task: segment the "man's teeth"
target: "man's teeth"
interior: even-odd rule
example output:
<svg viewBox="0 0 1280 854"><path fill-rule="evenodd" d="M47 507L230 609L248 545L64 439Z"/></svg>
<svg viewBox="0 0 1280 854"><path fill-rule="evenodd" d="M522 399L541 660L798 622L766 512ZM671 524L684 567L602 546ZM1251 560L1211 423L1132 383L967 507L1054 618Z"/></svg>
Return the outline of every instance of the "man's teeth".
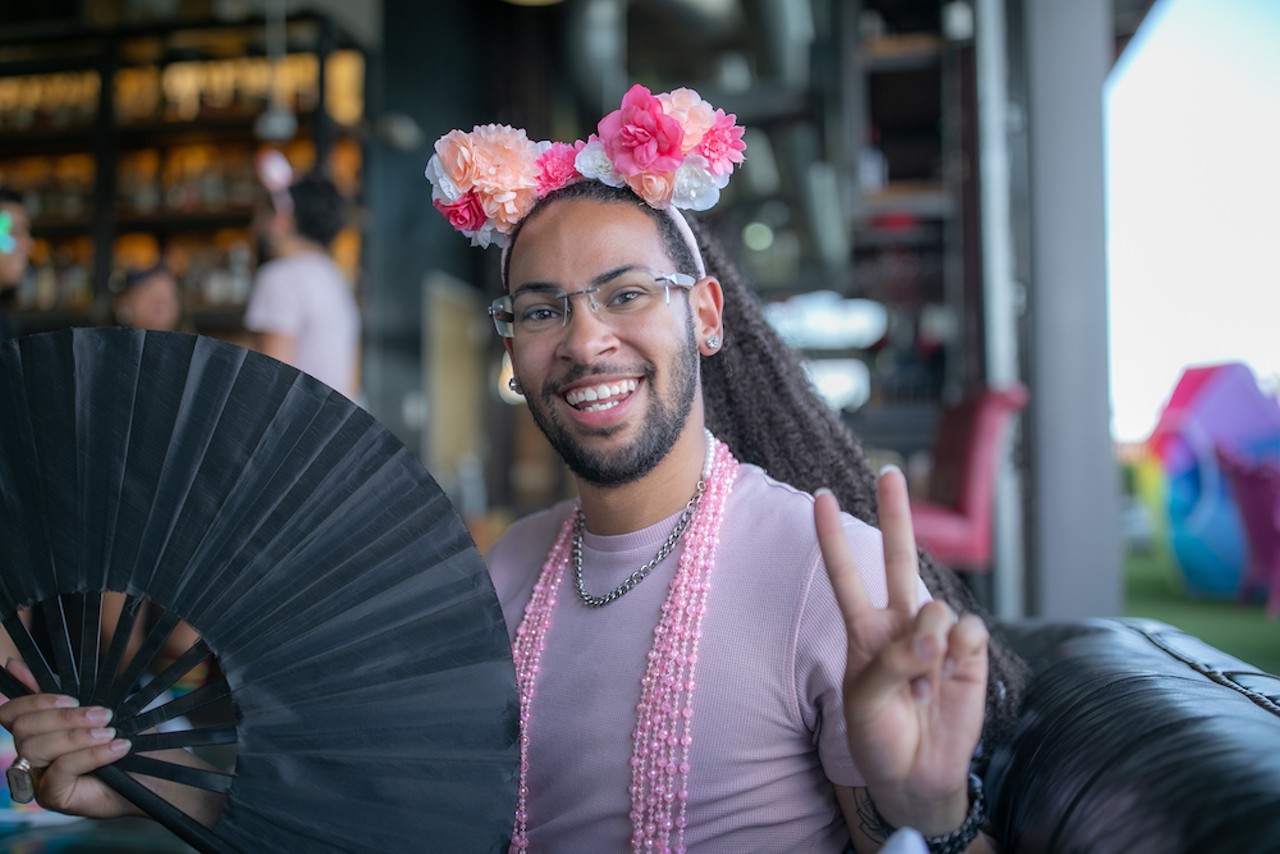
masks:
<svg viewBox="0 0 1280 854"><path fill-rule="evenodd" d="M637 380L625 380L617 383L574 389L565 395L566 400L570 405L585 411L600 411L617 405L618 401L613 398L635 391L638 386Z"/></svg>

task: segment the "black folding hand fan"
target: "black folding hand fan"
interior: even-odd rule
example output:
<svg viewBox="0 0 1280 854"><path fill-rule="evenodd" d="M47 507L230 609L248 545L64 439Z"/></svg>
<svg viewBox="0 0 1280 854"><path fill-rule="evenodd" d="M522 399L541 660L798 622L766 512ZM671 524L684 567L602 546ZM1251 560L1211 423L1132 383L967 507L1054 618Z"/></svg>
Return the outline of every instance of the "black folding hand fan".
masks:
<svg viewBox="0 0 1280 854"><path fill-rule="evenodd" d="M267 357L216 340L177 333L98 328L37 335L0 345L0 618L44 689L115 709L114 726L134 743L130 755L98 772L101 779L201 850L498 850L506 843L515 805L517 698L502 614L482 561L457 514L430 475L388 431L362 409L314 379ZM137 774L225 793L226 807L209 830L140 783ZM175 748L207 749L218 744L235 745L226 772L190 769L168 760ZM160 650L180 620L200 635L193 648L165 667ZM204 686L173 699L172 687L199 664L212 675ZM0 668L0 693L15 697L28 691ZM119 620L103 620L105 592L117 604Z"/></svg>

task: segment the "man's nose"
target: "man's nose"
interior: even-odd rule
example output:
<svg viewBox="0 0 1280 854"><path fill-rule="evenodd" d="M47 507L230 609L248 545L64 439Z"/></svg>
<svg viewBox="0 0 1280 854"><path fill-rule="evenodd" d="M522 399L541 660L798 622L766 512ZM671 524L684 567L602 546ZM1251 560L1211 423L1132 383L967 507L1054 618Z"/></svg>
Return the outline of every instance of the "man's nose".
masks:
<svg viewBox="0 0 1280 854"><path fill-rule="evenodd" d="M577 293L570 297L561 338L560 352L572 359L583 361L617 345L613 328L600 311L594 293Z"/></svg>

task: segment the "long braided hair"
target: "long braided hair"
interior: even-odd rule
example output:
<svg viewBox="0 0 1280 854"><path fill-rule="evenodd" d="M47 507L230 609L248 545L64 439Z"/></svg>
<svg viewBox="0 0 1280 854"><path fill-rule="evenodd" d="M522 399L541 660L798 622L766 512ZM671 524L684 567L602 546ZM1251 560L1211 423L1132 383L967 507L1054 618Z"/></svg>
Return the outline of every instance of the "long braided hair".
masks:
<svg viewBox="0 0 1280 854"><path fill-rule="evenodd" d="M823 486L831 489L844 511L869 524L878 525L875 477L860 441L814 390L795 351L785 344L765 319L760 304L726 254L704 226L688 218L709 273L719 279L724 295L722 346L715 355L702 358L701 375L708 428L730 447L737 459L757 465L774 478L810 493ZM983 736L983 757L1011 735L1029 673L1027 666L993 628L990 647L987 708ZM991 626L993 621L955 573L934 563L921 551L919 572L932 596L946 601L958 613L977 613Z"/></svg>
<svg viewBox="0 0 1280 854"><path fill-rule="evenodd" d="M722 347L712 356L701 357L701 375L707 426L727 445L738 460L759 466L775 479L810 493L824 486L833 491L844 511L871 525L878 525L874 474L859 440L814 390L796 352L786 345L766 321L759 302L710 231L690 216L684 216L695 237L708 274L718 278L724 294ZM946 601L958 613L975 612L992 627L982 760L1012 734L1028 675L1027 666L1004 641L967 586L951 571L935 564L922 552L920 556L920 575L933 597ZM524 225L553 200L584 199L635 206L654 221L669 257L680 271L696 270L692 249L669 214L649 207L627 188L610 188L595 181L581 181L544 196L514 230L512 249ZM501 274L507 282L511 251L504 253Z"/></svg>

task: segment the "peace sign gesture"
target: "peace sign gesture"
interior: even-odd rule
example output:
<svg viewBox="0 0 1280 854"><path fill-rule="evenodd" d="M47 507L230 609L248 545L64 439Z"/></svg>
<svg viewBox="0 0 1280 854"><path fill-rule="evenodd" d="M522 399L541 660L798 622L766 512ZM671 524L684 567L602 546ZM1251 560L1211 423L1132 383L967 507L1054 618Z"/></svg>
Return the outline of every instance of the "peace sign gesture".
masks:
<svg viewBox="0 0 1280 854"><path fill-rule="evenodd" d="M895 827L911 826L927 835L944 834L962 825L968 810L968 778L970 761L981 732L986 699L988 631L981 619L969 614L958 620L946 602L933 601L918 609L919 570L905 479L900 471L890 466L879 477L877 487L889 600L885 609L873 607L848 548L834 495L823 489L815 496L815 521L819 542L848 633L848 656L843 695L850 752L882 817Z"/></svg>

